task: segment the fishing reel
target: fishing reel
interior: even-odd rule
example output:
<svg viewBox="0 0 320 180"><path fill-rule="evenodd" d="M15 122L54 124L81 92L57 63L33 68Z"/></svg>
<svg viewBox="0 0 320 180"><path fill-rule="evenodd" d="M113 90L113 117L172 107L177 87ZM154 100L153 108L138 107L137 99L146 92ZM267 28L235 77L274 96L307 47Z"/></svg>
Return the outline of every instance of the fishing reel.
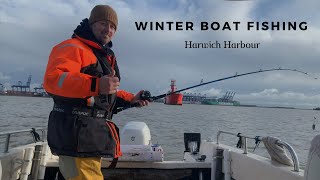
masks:
<svg viewBox="0 0 320 180"><path fill-rule="evenodd" d="M143 91L140 95L140 100L142 100L153 101L154 99L155 98L151 97L151 93L148 91ZM141 105L137 102L128 106L122 107L118 107L116 111L116 113L117 113L126 109L134 107L138 107Z"/></svg>
<svg viewBox="0 0 320 180"><path fill-rule="evenodd" d="M140 95L140 99L142 100L146 100L151 101L152 100L151 95L152 94L148 91L143 91Z"/></svg>
<svg viewBox="0 0 320 180"><path fill-rule="evenodd" d="M149 91L143 91L140 95L140 100L142 100L153 101L153 97L152 99L151 94ZM133 107L137 107L141 105L137 102L127 107L124 107L122 110Z"/></svg>

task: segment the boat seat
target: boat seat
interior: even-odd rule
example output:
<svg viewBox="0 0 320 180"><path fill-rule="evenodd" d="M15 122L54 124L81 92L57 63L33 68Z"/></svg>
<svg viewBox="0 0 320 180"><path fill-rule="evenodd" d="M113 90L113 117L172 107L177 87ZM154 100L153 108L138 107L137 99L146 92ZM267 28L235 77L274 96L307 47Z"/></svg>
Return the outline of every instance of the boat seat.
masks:
<svg viewBox="0 0 320 180"><path fill-rule="evenodd" d="M308 159L306 166L306 168L304 174L304 179L307 180L319 180L320 174L319 168L320 166L320 135L316 135L311 142L311 146L309 150Z"/></svg>

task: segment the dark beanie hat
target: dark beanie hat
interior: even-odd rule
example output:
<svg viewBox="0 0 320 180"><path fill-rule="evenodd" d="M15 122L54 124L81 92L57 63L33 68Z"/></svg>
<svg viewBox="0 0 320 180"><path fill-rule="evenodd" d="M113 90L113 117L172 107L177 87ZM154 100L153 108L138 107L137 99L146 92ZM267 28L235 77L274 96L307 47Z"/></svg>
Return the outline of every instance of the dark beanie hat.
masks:
<svg viewBox="0 0 320 180"><path fill-rule="evenodd" d="M105 20L112 22L115 26L116 30L118 25L118 20L117 15L114 9L111 7L107 5L96 5L92 10L89 19L89 23L92 24L98 21Z"/></svg>

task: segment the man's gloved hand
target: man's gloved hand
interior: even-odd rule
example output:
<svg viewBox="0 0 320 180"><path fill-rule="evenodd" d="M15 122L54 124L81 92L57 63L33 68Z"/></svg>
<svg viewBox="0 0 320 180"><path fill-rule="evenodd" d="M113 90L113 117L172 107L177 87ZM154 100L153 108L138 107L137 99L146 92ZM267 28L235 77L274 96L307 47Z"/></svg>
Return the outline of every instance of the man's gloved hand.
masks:
<svg viewBox="0 0 320 180"><path fill-rule="evenodd" d="M131 104L137 103L140 105L136 107L148 106L149 105L149 101L147 100L142 100L140 99L141 95L144 91L145 90L141 90L141 91L137 93L133 99L132 98Z"/></svg>
<svg viewBox="0 0 320 180"><path fill-rule="evenodd" d="M119 78L115 76L115 72L114 70L111 74L103 76L100 78L99 79L99 94L104 95L112 94L116 93L118 88L120 84Z"/></svg>

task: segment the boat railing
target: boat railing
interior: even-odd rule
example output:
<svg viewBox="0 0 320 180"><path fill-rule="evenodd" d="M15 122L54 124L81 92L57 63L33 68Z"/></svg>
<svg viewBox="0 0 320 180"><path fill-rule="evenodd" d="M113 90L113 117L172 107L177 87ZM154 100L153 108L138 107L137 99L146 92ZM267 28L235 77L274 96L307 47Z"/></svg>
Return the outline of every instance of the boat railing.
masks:
<svg viewBox="0 0 320 180"><path fill-rule="evenodd" d="M222 133L223 134L227 134L235 136L240 137L243 143L244 150L243 154L247 154L248 152L247 139L251 139L255 140L256 138L257 137L253 137L242 135L243 134L239 135L239 133L235 133L224 131L218 131L217 138L217 144L219 144L219 139ZM262 140L262 138L259 138L259 140Z"/></svg>
<svg viewBox="0 0 320 180"><path fill-rule="evenodd" d="M30 128L32 129L18 130L14 131L0 132L0 137L3 136L5 136L6 137L4 151L2 152L6 153L10 152L9 151L11 135L18 134L27 133L25 132L30 132L31 136L33 137L35 142L39 140L39 137L35 137L38 135L36 131L41 131L42 135L42 140L43 142L46 138L46 129L48 128Z"/></svg>
<svg viewBox="0 0 320 180"><path fill-rule="evenodd" d="M292 159L294 166L294 170L295 172L299 172L300 169L298 157L292 146L286 142L280 140L280 141L277 142L278 145L283 145L289 152L292 158Z"/></svg>
<svg viewBox="0 0 320 180"><path fill-rule="evenodd" d="M216 142L219 146L220 141L219 141L221 134L227 134L235 136L241 138L241 140L243 144L243 150L244 150L243 154L247 154L248 152L247 139L251 139L256 140L258 139L260 142L262 139L262 137L255 137L247 136L243 135L239 133L236 133L224 131L218 131L217 136L217 140ZM276 144L282 146L283 146L287 149L291 156L293 162L294 170L292 171L299 172L300 169L298 157L295 151L291 145L286 142L279 140L278 140Z"/></svg>

